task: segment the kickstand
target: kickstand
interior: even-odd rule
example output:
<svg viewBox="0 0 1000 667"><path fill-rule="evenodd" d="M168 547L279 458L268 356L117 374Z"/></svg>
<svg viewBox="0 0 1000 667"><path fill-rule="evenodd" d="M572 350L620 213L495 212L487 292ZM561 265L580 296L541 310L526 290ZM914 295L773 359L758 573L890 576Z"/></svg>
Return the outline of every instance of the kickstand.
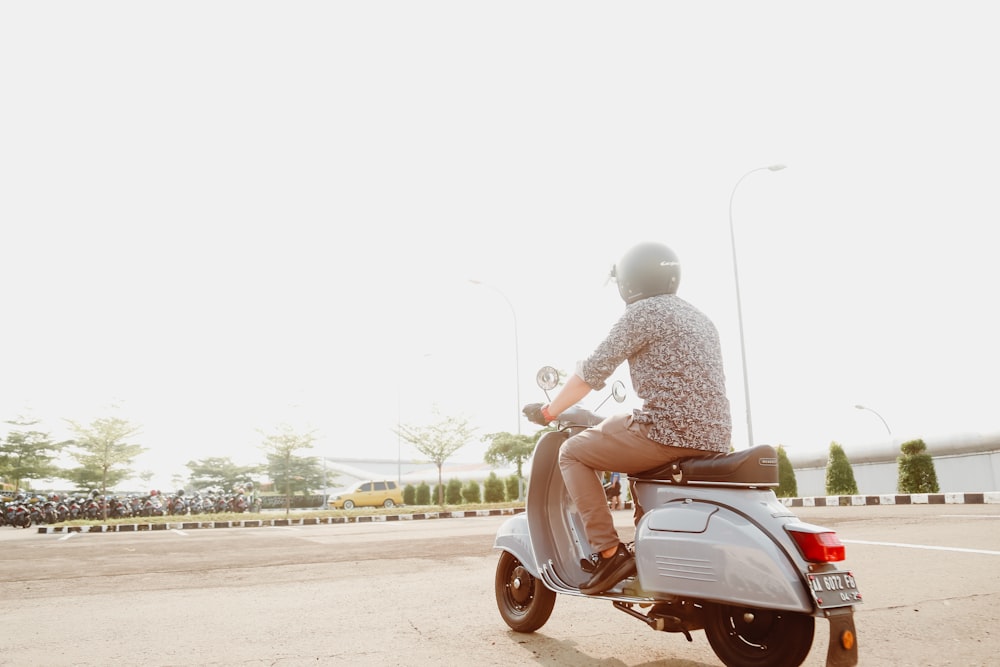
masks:
<svg viewBox="0 0 1000 667"><path fill-rule="evenodd" d="M616 608L642 621L654 630L670 632L681 632L690 643L694 641L689 631L683 627L683 620L675 616L657 614L649 615L644 614L632 608L630 604L614 601L613 604Z"/></svg>

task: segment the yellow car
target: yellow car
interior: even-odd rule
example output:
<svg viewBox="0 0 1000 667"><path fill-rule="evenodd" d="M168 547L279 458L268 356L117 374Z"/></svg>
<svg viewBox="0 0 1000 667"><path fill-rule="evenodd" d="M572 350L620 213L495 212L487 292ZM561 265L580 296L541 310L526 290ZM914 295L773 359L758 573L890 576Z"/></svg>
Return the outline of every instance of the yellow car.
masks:
<svg viewBox="0 0 1000 667"><path fill-rule="evenodd" d="M349 509L366 506L390 508L394 506L403 504L402 491L395 481L366 481L358 484L354 490L337 495L329 500L329 506L338 509Z"/></svg>

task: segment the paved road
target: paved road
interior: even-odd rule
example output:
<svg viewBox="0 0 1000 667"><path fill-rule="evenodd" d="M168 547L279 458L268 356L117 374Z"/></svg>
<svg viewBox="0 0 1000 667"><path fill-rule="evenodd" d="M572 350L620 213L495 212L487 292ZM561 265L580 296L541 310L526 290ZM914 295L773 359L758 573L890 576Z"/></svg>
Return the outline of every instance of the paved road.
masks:
<svg viewBox="0 0 1000 667"><path fill-rule="evenodd" d="M498 616L493 597L493 533L506 516L474 518L304 526L64 535L0 528L0 594L5 614L0 636L0 665L288 666L315 665L543 665L551 667L688 667L719 664L700 631L689 644L682 636L657 633L600 601L562 596L550 620L539 632L527 636L510 632ZM856 615L862 665L997 665L1000 636L1000 505L797 508L802 520L834 527L848 545L848 558L867 600ZM827 624L819 620L815 645L805 665L824 664ZM618 512L618 521L626 531L631 513Z"/></svg>

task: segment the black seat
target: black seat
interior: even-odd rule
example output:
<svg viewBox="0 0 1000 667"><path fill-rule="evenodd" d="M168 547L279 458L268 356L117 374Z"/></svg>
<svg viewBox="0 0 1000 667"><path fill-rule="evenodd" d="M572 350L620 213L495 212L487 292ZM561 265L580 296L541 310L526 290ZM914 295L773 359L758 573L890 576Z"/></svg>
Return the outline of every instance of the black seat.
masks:
<svg viewBox="0 0 1000 667"><path fill-rule="evenodd" d="M759 445L748 449L705 457L695 457L677 460L668 464L629 476L632 480L643 480L647 481L664 480L679 484L710 484L752 486L775 486L779 485L778 474L778 459L776 449L769 445Z"/></svg>

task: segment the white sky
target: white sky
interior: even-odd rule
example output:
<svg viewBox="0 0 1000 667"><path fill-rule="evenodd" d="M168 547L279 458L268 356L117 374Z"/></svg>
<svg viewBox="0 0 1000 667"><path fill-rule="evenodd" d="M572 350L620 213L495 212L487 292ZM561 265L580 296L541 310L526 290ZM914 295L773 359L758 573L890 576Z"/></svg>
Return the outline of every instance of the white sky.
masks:
<svg viewBox="0 0 1000 667"><path fill-rule="evenodd" d="M746 424L728 217L733 186L748 170L782 162L786 170L749 174L733 201L756 443L784 444L793 454L887 440L885 426L855 403L871 406L889 422L896 440L938 434L1000 431L995 260L1000 141L995 10L986 2L717 3L471 2L297 3L224 2L0 4L0 420L32 415L59 438L65 422L115 414L142 426L140 470L155 469L165 481L191 459L226 455L241 463L263 460L258 432L282 422L318 429L316 452L334 456L414 456L391 430L398 421L420 423L432 405L466 416L484 432L535 428L517 421L516 378L522 403L541 399L533 374L545 362L566 370L595 346L623 307L605 272L627 247L647 239L672 244L685 265L680 294L714 317L724 340L737 447L746 444ZM482 443L461 450L455 460L480 461Z"/></svg>

